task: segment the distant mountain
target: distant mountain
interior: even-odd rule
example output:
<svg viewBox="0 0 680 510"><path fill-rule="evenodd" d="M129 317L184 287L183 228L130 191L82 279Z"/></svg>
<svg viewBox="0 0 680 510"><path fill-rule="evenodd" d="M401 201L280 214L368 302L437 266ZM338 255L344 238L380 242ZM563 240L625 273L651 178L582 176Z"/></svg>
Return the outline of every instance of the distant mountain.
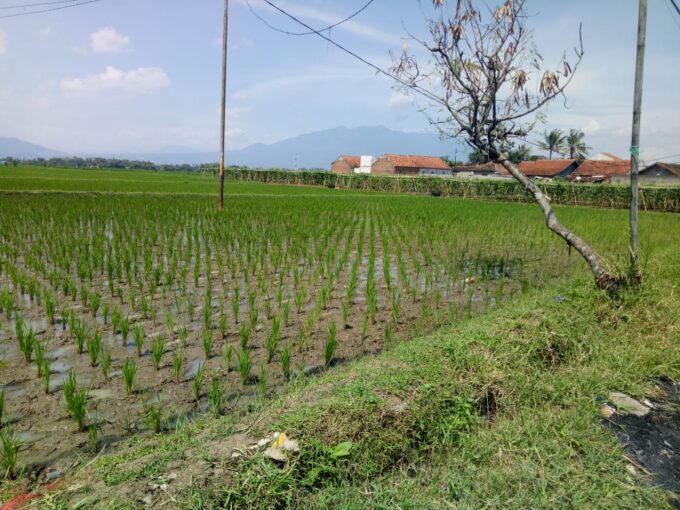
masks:
<svg viewBox="0 0 680 510"><path fill-rule="evenodd" d="M67 154L15 138L0 137L0 159L10 157L21 159L61 157Z"/></svg>
<svg viewBox="0 0 680 510"><path fill-rule="evenodd" d="M452 156L457 152L462 156L465 151L455 141L449 140L442 142L437 135L429 133L409 133L391 130L383 126L350 128L341 127L301 135L268 145L256 144L237 151L229 151L226 157L229 164L263 167L300 168L318 168L329 169L332 162L340 155L370 155L379 156L385 153L444 156Z"/></svg>
<svg viewBox="0 0 680 510"><path fill-rule="evenodd" d="M258 143L239 150L227 151L225 161L227 165L237 165L266 168L314 168L329 169L332 162L340 155L368 155L379 156L385 153L444 156L464 158L468 150L453 140L441 141L437 135L430 133L410 133L392 130L382 126L352 128L340 127L301 135L270 144ZM195 164L217 162L219 157L219 152L196 151L182 146L171 145L154 152L140 152L97 154L80 154L84 156L96 156L125 159L151 161L158 164ZM22 156L9 152L3 156L26 157L54 157L50 155L34 155ZM3 157L2 145L0 145L0 157ZM60 152L53 156L64 156Z"/></svg>

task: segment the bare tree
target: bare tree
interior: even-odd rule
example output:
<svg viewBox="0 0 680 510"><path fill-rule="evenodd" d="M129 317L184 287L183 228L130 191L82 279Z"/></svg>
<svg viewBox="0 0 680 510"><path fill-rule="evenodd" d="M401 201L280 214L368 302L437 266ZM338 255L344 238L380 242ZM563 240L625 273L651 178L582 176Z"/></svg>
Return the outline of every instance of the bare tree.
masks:
<svg viewBox="0 0 680 510"><path fill-rule="evenodd" d="M432 125L437 127L442 137L454 138L462 136L471 147L501 165L532 194L543 211L547 227L563 239L585 259L595 277L598 287L609 290L615 290L621 282L610 270L603 258L588 243L561 224L554 213L550 199L534 182L527 178L509 158L509 150L513 141L525 138L540 117L542 108L556 98L562 97L583 57L583 48L580 30L578 36L579 41L570 63L565 53L556 69L545 68L542 58L533 45L531 32L527 26L528 15L525 0L505 0L496 8L487 7L485 3L472 0L433 0L435 12L426 19L429 30L429 41L410 36L426 54L420 56L406 47L400 57L395 57L391 71L401 82L405 89L423 93L431 104L425 114Z"/></svg>

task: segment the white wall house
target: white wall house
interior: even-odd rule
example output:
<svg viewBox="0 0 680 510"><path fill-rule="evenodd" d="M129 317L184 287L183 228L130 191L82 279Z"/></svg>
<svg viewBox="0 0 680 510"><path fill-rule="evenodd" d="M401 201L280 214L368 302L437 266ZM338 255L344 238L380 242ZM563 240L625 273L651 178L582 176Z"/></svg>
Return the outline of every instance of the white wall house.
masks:
<svg viewBox="0 0 680 510"><path fill-rule="evenodd" d="M368 155L362 155L360 158L360 166L354 169L354 173L359 174L370 174L371 172L372 166L376 159L374 156Z"/></svg>

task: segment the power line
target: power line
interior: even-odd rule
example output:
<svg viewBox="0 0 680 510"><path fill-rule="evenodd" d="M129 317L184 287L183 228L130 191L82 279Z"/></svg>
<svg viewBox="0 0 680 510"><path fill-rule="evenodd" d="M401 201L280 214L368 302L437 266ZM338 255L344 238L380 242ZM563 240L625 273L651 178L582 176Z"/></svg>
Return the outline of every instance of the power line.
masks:
<svg viewBox="0 0 680 510"><path fill-rule="evenodd" d="M34 7L50 5L71 3L81 1L79 0L56 0L58 1L41 2L37 3L25 4L14 5L8 6L0 6L0 10L20 9Z"/></svg>
<svg viewBox="0 0 680 510"><path fill-rule="evenodd" d="M72 0L79 3L71 3L57 7L46 9L30 11L26 12L16 13L5 15L1 15L0 19L4 19L45 13L57 11L74 7L90 4L101 1L103 0L85 0L87 1Z"/></svg>
<svg viewBox="0 0 680 510"><path fill-rule="evenodd" d="M671 3L675 9L678 14L679 16L680 14L680 8L676 2L676 0L670 0Z"/></svg>
<svg viewBox="0 0 680 510"><path fill-rule="evenodd" d="M328 31L348 21L357 16L369 7L375 0L370 0L362 7L347 17L335 23L321 29L304 32L293 32L278 28L272 25L255 11L250 2L250 0L246 0L246 3L251 13L267 27L273 30L287 35L296 36L303 36L317 34L315 33Z"/></svg>
<svg viewBox="0 0 680 510"><path fill-rule="evenodd" d="M313 34L317 35L336 47L346 53L368 66L372 68L379 74L389 77L402 85L420 94L437 103L442 104L442 100L432 93L421 87L403 80L397 76L383 69L338 43L334 40L319 31L314 29L310 26L278 6L269 0L262 0L266 3L292 20L306 28L310 31L310 35Z"/></svg>

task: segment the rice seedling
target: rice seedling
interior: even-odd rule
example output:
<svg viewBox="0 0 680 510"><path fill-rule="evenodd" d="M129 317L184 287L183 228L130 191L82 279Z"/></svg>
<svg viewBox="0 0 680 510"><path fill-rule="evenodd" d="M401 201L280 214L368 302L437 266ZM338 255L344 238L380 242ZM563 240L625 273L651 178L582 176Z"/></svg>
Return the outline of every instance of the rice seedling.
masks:
<svg viewBox="0 0 680 510"><path fill-rule="evenodd" d="M43 389L45 394L47 395L50 393L51 367L50 359L44 358L41 364L41 377L43 384Z"/></svg>
<svg viewBox="0 0 680 510"><path fill-rule="evenodd" d="M280 339L280 320L278 316L275 316L272 321L272 328L266 340L266 353L267 363L271 363L274 356L277 352Z"/></svg>
<svg viewBox="0 0 680 510"><path fill-rule="evenodd" d="M250 327L249 326L244 324L241 328L240 333L240 345L242 350L246 350L248 346L248 342L250 337L251 331Z"/></svg>
<svg viewBox="0 0 680 510"><path fill-rule="evenodd" d="M286 301L283 305L282 310L283 323L284 327L288 327L290 324L290 303Z"/></svg>
<svg viewBox="0 0 680 510"><path fill-rule="evenodd" d="M91 336L87 339L87 350L90 362L90 367L95 367L98 362L101 350L101 344L102 336L100 331L95 329Z"/></svg>
<svg viewBox="0 0 680 510"><path fill-rule="evenodd" d="M153 430L154 433L158 434L162 432L162 404L160 398L157 398L157 404L149 404L146 409L146 421L149 428Z"/></svg>
<svg viewBox="0 0 680 510"><path fill-rule="evenodd" d="M202 344L204 353L206 360L210 359L212 353L213 341L213 334L212 330L207 329L203 331L202 338Z"/></svg>
<svg viewBox="0 0 680 510"><path fill-rule="evenodd" d="M144 330L141 324L137 324L133 331L133 337L137 355L138 357L142 356L144 345L145 339L145 335Z"/></svg>
<svg viewBox="0 0 680 510"><path fill-rule="evenodd" d="M137 372L137 366L135 360L128 357L122 365L122 371L124 383L126 390L127 395L130 396L133 390L135 377Z"/></svg>
<svg viewBox="0 0 680 510"><path fill-rule="evenodd" d="M111 314L111 325L114 333L119 333L120 331L122 320L122 315L119 307L115 307Z"/></svg>
<svg viewBox="0 0 680 510"><path fill-rule="evenodd" d="M247 349L243 349L239 352L238 359L238 367L241 380L242 384L245 386L248 382L250 378L250 374L252 367L252 362L250 357L250 353Z"/></svg>
<svg viewBox="0 0 680 510"><path fill-rule="evenodd" d="M102 305L102 318L105 326L109 322L111 310L110 312L110 306L108 302L104 302Z"/></svg>
<svg viewBox="0 0 680 510"><path fill-rule="evenodd" d="M128 335L129 337L130 322L128 317L126 317L120 320L120 330L122 337L122 344L124 347L127 343Z"/></svg>
<svg viewBox="0 0 680 510"><path fill-rule="evenodd" d="M112 361L112 354L110 349L106 347L102 347L100 354L99 362L101 371L104 378L108 382L110 369Z"/></svg>
<svg viewBox="0 0 680 510"><path fill-rule="evenodd" d="M89 302L89 306L93 317L96 317L97 313L99 310L101 302L101 298L100 294L96 293L93 293L90 298ZM104 322L106 325L106 320L105 318Z"/></svg>
<svg viewBox="0 0 680 510"><path fill-rule="evenodd" d="M197 403L200 399L202 392L203 383L205 375L205 363L202 363L197 370L195 376L193 380L192 387L194 395L195 400Z"/></svg>
<svg viewBox="0 0 680 510"><path fill-rule="evenodd" d="M162 335L157 335L152 341L151 347L150 351L153 368L158 371L161 367L163 358L166 350L166 338Z"/></svg>
<svg viewBox="0 0 680 510"><path fill-rule="evenodd" d="M184 358L184 349L180 347L179 349L175 349L173 352L172 360L173 374L175 382L178 383L180 382Z"/></svg>
<svg viewBox="0 0 680 510"><path fill-rule="evenodd" d="M210 409L214 416L218 416L222 414L223 408L225 390L223 385L218 376L213 376L209 392L209 397Z"/></svg>
<svg viewBox="0 0 680 510"><path fill-rule="evenodd" d="M54 296L52 293L46 290L43 296L43 305L50 324L55 325L56 307Z"/></svg>
<svg viewBox="0 0 680 510"><path fill-rule="evenodd" d="M71 416L71 410L73 405L73 401L77 386L77 381L75 373L71 370L68 374L65 380L62 388L65 402L67 410Z"/></svg>
<svg viewBox="0 0 680 510"><path fill-rule="evenodd" d="M4 473L4 477L7 479L14 479L17 475L18 452L22 445L21 441L16 436L13 429L9 427L0 430L0 467Z"/></svg>
<svg viewBox="0 0 680 510"><path fill-rule="evenodd" d="M188 330L186 326L181 326L178 332L178 335L180 343L180 344L182 348L186 348L187 344L188 336Z"/></svg>
<svg viewBox="0 0 680 510"><path fill-rule="evenodd" d="M239 293L239 287L235 286L232 293L231 302L232 312L235 324L239 323L240 298Z"/></svg>
<svg viewBox="0 0 680 510"><path fill-rule="evenodd" d="M76 421L79 432L84 432L87 415L86 403L87 399L87 393L85 389L75 389L75 390L68 401L69 403L69 411L71 415Z"/></svg>
<svg viewBox="0 0 680 510"><path fill-rule="evenodd" d="M79 321L74 319L72 327L72 331L74 335L76 340L77 348L79 354L83 354L85 351L85 347L88 339L87 332L83 323Z"/></svg>
<svg viewBox="0 0 680 510"><path fill-rule="evenodd" d="M324 347L324 358L326 366L330 366L335 356L336 351L338 346L337 333L337 327L335 322L331 322L328 327L327 335Z"/></svg>
<svg viewBox="0 0 680 510"><path fill-rule="evenodd" d="M94 422L89 425L88 430L88 443L90 448L90 452L93 456L97 454L99 450L98 445L98 439L100 427L99 423Z"/></svg>
<svg viewBox="0 0 680 510"><path fill-rule="evenodd" d="M292 350L290 343L287 342L281 352L281 364L282 370L285 380L290 380L291 374L291 366L292 354L291 350Z"/></svg>
<svg viewBox="0 0 680 510"><path fill-rule="evenodd" d="M38 377L42 377L44 361L45 359L45 350L46 344L40 341L36 341L34 348L34 357L37 370Z"/></svg>
<svg viewBox="0 0 680 510"><path fill-rule="evenodd" d="M219 323L218 328L219 326L220 335L222 339L226 338L228 329L228 321L225 313L222 311L220 314L219 319Z"/></svg>
<svg viewBox="0 0 680 510"><path fill-rule="evenodd" d="M23 355L27 363L30 363L32 358L35 347L37 341L35 331L31 326L25 331L22 330L20 335L17 331L17 339L19 344L19 348Z"/></svg>
<svg viewBox="0 0 680 510"><path fill-rule="evenodd" d="M234 355L234 349L232 345L227 343L223 345L222 351L222 355L227 372L228 374L231 370L233 357Z"/></svg>

